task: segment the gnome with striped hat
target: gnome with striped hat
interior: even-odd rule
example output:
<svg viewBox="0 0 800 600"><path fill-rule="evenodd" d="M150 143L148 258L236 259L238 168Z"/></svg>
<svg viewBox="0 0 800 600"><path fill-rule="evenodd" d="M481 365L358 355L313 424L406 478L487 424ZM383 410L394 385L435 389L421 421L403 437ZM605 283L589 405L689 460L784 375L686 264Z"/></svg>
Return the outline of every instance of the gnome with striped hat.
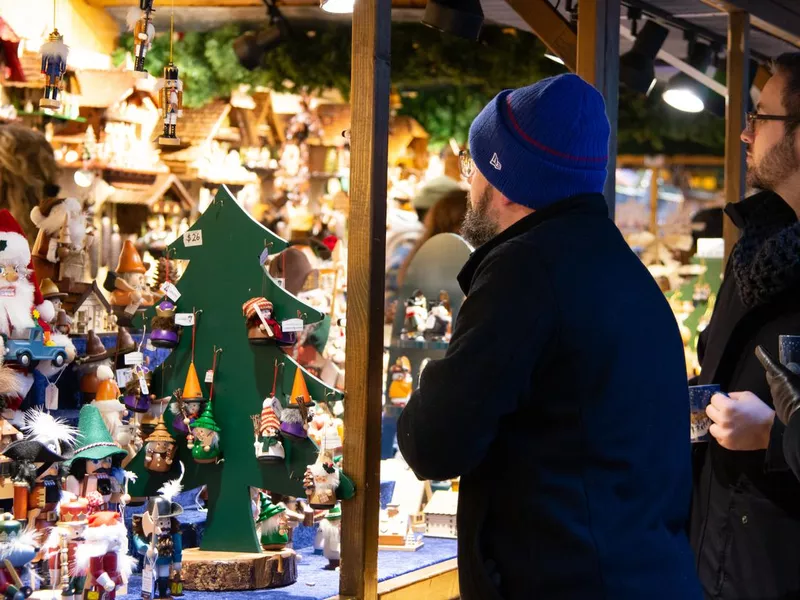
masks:
<svg viewBox="0 0 800 600"><path fill-rule="evenodd" d="M279 462L285 460L285 452L280 437L280 433L281 423L277 415L281 408L280 401L273 395L266 398L262 404L262 409L259 420L258 436L255 443L256 455L259 460L266 462Z"/></svg>

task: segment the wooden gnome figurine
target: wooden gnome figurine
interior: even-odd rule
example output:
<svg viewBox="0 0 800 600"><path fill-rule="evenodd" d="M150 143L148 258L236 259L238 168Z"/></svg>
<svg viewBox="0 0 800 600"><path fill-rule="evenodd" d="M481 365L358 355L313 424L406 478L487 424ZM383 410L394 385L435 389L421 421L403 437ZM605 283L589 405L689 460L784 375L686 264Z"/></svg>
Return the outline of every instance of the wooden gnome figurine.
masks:
<svg viewBox="0 0 800 600"><path fill-rule="evenodd" d="M396 363L389 368L389 376L391 380L388 392L388 396L391 403L397 406L405 406L407 403L413 390L413 380L410 361L406 356L397 357Z"/></svg>
<svg viewBox="0 0 800 600"><path fill-rule="evenodd" d="M25 413L23 430L26 436L22 439L11 444L4 450L3 455L12 460L12 478L14 486L14 515L16 519L27 521L29 526L34 526L38 529L48 528L55 522L55 508L62 499L61 480L59 469L60 465L65 459L63 455L75 441L75 429L62 420L42 411L34 409Z"/></svg>
<svg viewBox="0 0 800 600"><path fill-rule="evenodd" d="M63 300L69 294L61 292L56 284L50 278L46 278L40 281L40 288L44 299L51 302L55 311L55 315L53 319L50 323L54 331L63 335L69 335L73 321L63 308Z"/></svg>
<svg viewBox="0 0 800 600"><path fill-rule="evenodd" d="M104 346L102 341L93 329L88 332L86 344L86 355L78 359L77 364L77 370L80 377L79 384L79 388L83 396L84 403L89 403L94 400L100 384L98 376L98 371L102 365L110 369L112 365L108 352Z"/></svg>
<svg viewBox="0 0 800 600"><path fill-rule="evenodd" d="M329 562L327 569L332 570L339 568L340 564L341 513L340 505L337 502L320 523L320 529L322 533L322 551L323 555Z"/></svg>
<svg viewBox="0 0 800 600"><path fill-rule="evenodd" d="M187 439L188 445L192 452L192 456L197 463L203 464L220 462L221 458L220 437L220 427L216 422L213 415L213 409L211 400L209 400L201 416L195 420L191 425L191 434Z"/></svg>
<svg viewBox="0 0 800 600"><path fill-rule="evenodd" d="M29 526L24 528L21 522L8 513L2 513L0 517L0 569L0 597L11 600L22 600L32 595L32 587L23 585L20 576L20 572L26 569L38 554L38 545L41 533Z"/></svg>
<svg viewBox="0 0 800 600"><path fill-rule="evenodd" d="M131 14L135 20L133 24L134 50L134 69L133 73L134 77L139 78L147 77L148 75L144 68L145 57L147 53L151 48L155 33L155 28L152 22L153 4L153 0L139 0L139 7L142 12L141 16L137 20L135 8L132 10Z"/></svg>
<svg viewBox="0 0 800 600"><path fill-rule="evenodd" d="M123 427L122 415L127 411L125 405L119 401L120 391L115 380L114 373L108 365L100 365L95 373L98 380L98 386L95 399L91 404L97 408L108 431L116 442L123 446L127 445L129 440L119 440Z"/></svg>
<svg viewBox="0 0 800 600"><path fill-rule="evenodd" d="M415 340L422 339L428 316L428 311L427 300L422 291L418 289L414 292L413 296L406 301L405 325L403 331L403 336L407 339Z"/></svg>
<svg viewBox="0 0 800 600"><path fill-rule="evenodd" d="M249 300L242 306L243 314L246 319L246 323L248 334L248 339L251 344L258 345L266 344L271 341L276 341L282 338L281 326L274 317L274 308L272 302L263 297L257 297Z"/></svg>
<svg viewBox="0 0 800 600"><path fill-rule="evenodd" d="M63 37L55 28L48 37L48 41L43 44L40 50L42 57L41 71L45 76L44 96L39 103L40 108L60 109L61 105L60 96L67 65L68 48L64 42Z"/></svg>
<svg viewBox="0 0 800 600"><path fill-rule="evenodd" d="M307 387L300 368L298 367L295 372L292 390L287 406L281 409L280 419L281 423L281 430L284 435L300 440L308 438L308 427L314 416L313 408L314 404Z"/></svg>
<svg viewBox="0 0 800 600"><path fill-rule="evenodd" d="M66 482L66 489L75 496L85 498L89 501L89 511L116 510L120 503L127 504L130 499L124 492L125 474L119 466L128 452L115 443L104 423L100 412L95 406L87 405L81 409L79 416L77 447L73 456L66 464L69 472Z"/></svg>
<svg viewBox="0 0 800 600"><path fill-rule="evenodd" d="M152 345L161 348L175 348L179 341L179 333L180 327L175 324L176 305L168 298L164 298L155 308L156 314L153 318L151 324L152 332L150 338Z"/></svg>
<svg viewBox="0 0 800 600"><path fill-rule="evenodd" d="M171 599L174 595L182 595L182 555L183 543L181 529L177 516L183 513L183 508L175 499L182 489L183 465L181 464L181 478L167 482L160 488L157 496L149 498L146 511L142 517L140 531L134 531L134 546L138 554L144 556L145 562L142 578L142 597L146 599Z"/></svg>
<svg viewBox="0 0 800 600"><path fill-rule="evenodd" d="M105 284L106 289L112 292L110 302L111 306L118 307L129 317L141 309L151 306L155 303L156 296L149 287L146 278L147 269L133 243L129 240L125 240L115 272L110 272Z"/></svg>
<svg viewBox="0 0 800 600"><path fill-rule="evenodd" d="M115 600L117 592L128 579L134 565L133 559L127 555L128 541L126 527L119 512L102 511L89 515L88 525L83 535L85 541L76 549L76 570L87 572L86 598L102 598L106 600Z"/></svg>
<svg viewBox="0 0 800 600"><path fill-rule="evenodd" d="M179 70L171 61L164 69L164 76L160 83L161 87L159 97L164 126L163 134L158 139L160 146L180 146L180 140L176 134L177 119L182 115L183 84L179 77Z"/></svg>
<svg viewBox="0 0 800 600"><path fill-rule="evenodd" d="M314 464L307 467L304 478L304 484L309 506L314 509L321 510L329 509L335 505L337 501L336 493L340 480L340 472L329 452L321 450Z"/></svg>
<svg viewBox="0 0 800 600"><path fill-rule="evenodd" d="M88 500L80 498L61 502L58 507L58 521L51 530L43 547L44 553L47 558L50 575L50 588L61 590L61 600L82 600L86 577L86 570L78 571L75 567L76 554L78 545L83 542L83 535L88 523Z"/></svg>
<svg viewBox="0 0 800 600"><path fill-rule="evenodd" d="M39 229L32 253L34 270L40 282L47 278L64 285L66 279L76 282L83 282L86 251L91 247L95 237L89 233L81 202L75 198L46 197L30 212L31 221ZM82 254L83 258L72 256L76 253Z"/></svg>
<svg viewBox="0 0 800 600"><path fill-rule="evenodd" d="M277 414L282 408L278 399L273 395L266 398L262 404L262 410L258 420L258 428L256 434L255 446L256 456L260 461L267 462L279 462L285 460L285 453L283 445L280 439L280 431L281 423L278 418Z"/></svg>
<svg viewBox="0 0 800 600"><path fill-rule="evenodd" d="M172 405L172 409L176 414L173 423L173 430L180 434L188 435L193 422L200 416L207 401L203 396L194 362L190 362L184 386L181 392L178 396L177 402Z"/></svg>
<svg viewBox="0 0 800 600"><path fill-rule="evenodd" d="M144 462L145 468L153 472L164 473L168 472L172 467L177 450L177 443L167 429L164 422L162 413L155 428L145 442L145 457Z"/></svg>
<svg viewBox="0 0 800 600"><path fill-rule="evenodd" d="M259 526L259 531L260 543L263 550L272 551L279 551L284 549L289 542L289 538L288 534L289 530L286 512L286 507L281 503L277 504L273 504L269 495L261 491L260 496L260 507L257 522Z"/></svg>

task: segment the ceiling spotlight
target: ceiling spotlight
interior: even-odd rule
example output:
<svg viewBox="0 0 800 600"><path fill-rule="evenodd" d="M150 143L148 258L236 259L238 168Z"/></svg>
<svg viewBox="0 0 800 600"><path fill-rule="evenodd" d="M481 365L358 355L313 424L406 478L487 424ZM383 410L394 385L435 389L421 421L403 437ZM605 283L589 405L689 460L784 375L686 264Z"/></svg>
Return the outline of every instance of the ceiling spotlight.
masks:
<svg viewBox="0 0 800 600"><path fill-rule="evenodd" d="M562 58L555 54L549 51L548 51L544 53L544 56L552 61L557 63L561 65L565 65L565 64Z"/></svg>
<svg viewBox="0 0 800 600"><path fill-rule="evenodd" d="M288 25L278 9L275 5L273 0L263 0L267 8L269 23L263 28L257 31L249 31L235 39L232 44L234 52L240 64L248 70L253 70L260 65L265 54L283 42L289 35Z"/></svg>
<svg viewBox="0 0 800 600"><path fill-rule="evenodd" d="M635 91L644 94L649 94L655 84L655 59L669 33L668 29L649 19L637 36L632 49L623 55L620 59L620 82Z"/></svg>
<svg viewBox="0 0 800 600"><path fill-rule="evenodd" d="M340 14L352 13L353 11L355 0L320 0L320 8L326 12Z"/></svg>
<svg viewBox="0 0 800 600"><path fill-rule="evenodd" d="M671 78L662 98L672 107L682 111L695 113L700 112L704 109L707 96L709 91L707 87L682 71ZM690 44L689 56L687 61L692 67L705 74L714 59L712 49L709 45L695 42Z"/></svg>
<svg viewBox="0 0 800 600"><path fill-rule="evenodd" d="M424 16L421 22L426 25L435 29L461 37L477 41L480 34L484 18L480 0L428 0Z"/></svg>

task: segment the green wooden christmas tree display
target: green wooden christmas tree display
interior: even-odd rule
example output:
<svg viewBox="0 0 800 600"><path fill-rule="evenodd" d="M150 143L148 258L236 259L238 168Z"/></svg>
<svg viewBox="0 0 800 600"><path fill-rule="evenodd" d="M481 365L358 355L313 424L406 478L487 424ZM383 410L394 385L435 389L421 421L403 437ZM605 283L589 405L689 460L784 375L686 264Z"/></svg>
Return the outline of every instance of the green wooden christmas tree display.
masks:
<svg viewBox="0 0 800 600"><path fill-rule="evenodd" d="M176 285L181 295L176 303L178 313L197 313L194 360L201 382L212 367L215 349L219 349L213 383L213 419L218 426L222 461L215 464L197 464L187 446L186 437L174 430L171 411L166 416L167 426L179 442L179 458L186 468L183 484L186 490L206 484L208 491L208 518L201 546L203 551L261 552L251 508L250 486L289 496L304 497L303 479L306 468L315 462L319 449L311 439L284 438L285 461L264 463L255 457L253 415L259 415L264 399L272 394L274 373L278 372L275 388L277 397L286 407L296 370L300 369L311 397L317 403L340 400L343 396L301 368L273 342L262 345L250 344L241 306L253 297L266 297L274 304L274 316L279 322L300 316L306 323L317 322L325 316L286 291L268 275L263 264L263 251L275 254L285 250L287 243L254 220L237 203L224 186L205 212L184 236L170 246L170 257L190 261L184 274ZM162 366L154 371L151 388L157 396L166 396L183 386L192 357L192 329L185 326L180 342ZM153 496L165 481L175 477L179 470L177 459L169 473L150 472L144 466L144 451L140 451L127 468L139 476L129 489L132 496ZM349 497L353 492L352 483L343 475L339 495ZM211 383L202 384L205 399L209 397ZM276 361L284 367L275 370Z"/></svg>

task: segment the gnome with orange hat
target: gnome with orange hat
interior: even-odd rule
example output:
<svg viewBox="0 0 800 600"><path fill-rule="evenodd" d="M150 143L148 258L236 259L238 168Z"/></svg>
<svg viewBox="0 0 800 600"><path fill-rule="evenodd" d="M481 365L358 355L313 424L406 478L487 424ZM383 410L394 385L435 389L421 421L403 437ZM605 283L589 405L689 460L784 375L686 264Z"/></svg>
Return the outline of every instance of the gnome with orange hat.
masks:
<svg viewBox="0 0 800 600"><path fill-rule="evenodd" d="M100 365L95 373L99 383L94 401L90 403L98 409L105 425L114 440L124 447L131 440L120 440L119 438L124 429L122 417L126 410L126 406L119 401L120 390L115 380L113 370L107 365Z"/></svg>
<svg viewBox="0 0 800 600"><path fill-rule="evenodd" d="M111 305L122 308L127 315L132 315L141 308L152 306L155 302L156 296L147 283L146 276L147 269L134 245L130 240L125 240L115 272L110 272L105 282L105 288L111 292Z"/></svg>
<svg viewBox="0 0 800 600"><path fill-rule="evenodd" d="M295 372L291 395L287 406L282 408L280 417L281 421L281 430L283 434L291 438L304 439L308 438L308 425L313 419L314 415L313 408L314 404L307 387L300 368L298 367Z"/></svg>
<svg viewBox="0 0 800 600"><path fill-rule="evenodd" d="M206 404L206 400L203 395L194 362L190 362L184 386L178 398L177 402L171 405L171 409L176 415L173 421L173 428L177 434L188 435L193 422L200 416Z"/></svg>
<svg viewBox="0 0 800 600"><path fill-rule="evenodd" d="M128 545L127 530L119 512L103 511L89 515L88 526L83 535L85 541L76 549L76 571L87 572L86 598L101 598L105 600L114 600L117 592L129 577L135 563L134 559L127 554Z"/></svg>
<svg viewBox="0 0 800 600"><path fill-rule="evenodd" d="M38 324L46 333L46 337L49 342L50 328L48 324L55 317L55 310L51 302L44 299L32 268L30 248L26 237L21 227L8 210L2 209L0 213L0 333L13 338L27 338L28 330Z"/></svg>

